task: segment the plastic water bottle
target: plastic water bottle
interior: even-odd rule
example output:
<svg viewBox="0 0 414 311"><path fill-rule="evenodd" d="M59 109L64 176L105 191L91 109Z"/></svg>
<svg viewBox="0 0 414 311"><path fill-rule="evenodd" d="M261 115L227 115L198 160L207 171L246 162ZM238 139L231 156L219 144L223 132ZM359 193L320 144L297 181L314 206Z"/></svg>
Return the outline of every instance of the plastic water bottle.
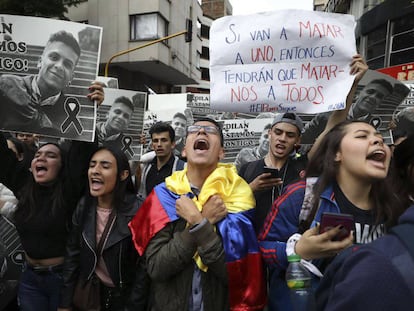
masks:
<svg viewBox="0 0 414 311"><path fill-rule="evenodd" d="M311 283L312 278L310 273L302 263L300 262L301 258L299 255L292 255L288 257L289 265L286 272L286 281L288 286L290 290L291 301L292 305L294 311L310 311L314 310L315 306L314 298Z"/></svg>

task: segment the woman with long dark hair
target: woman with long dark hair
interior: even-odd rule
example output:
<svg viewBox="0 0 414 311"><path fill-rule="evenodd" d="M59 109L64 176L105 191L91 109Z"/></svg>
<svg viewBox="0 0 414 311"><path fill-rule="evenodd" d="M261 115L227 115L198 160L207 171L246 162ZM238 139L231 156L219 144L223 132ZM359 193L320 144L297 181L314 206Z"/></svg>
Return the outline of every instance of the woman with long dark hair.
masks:
<svg viewBox="0 0 414 311"><path fill-rule="evenodd" d="M73 300L75 307L86 307L77 305L74 296L76 286L82 286L93 277L100 285L100 310L104 311L129 310L145 310L146 298L146 275L141 267L142 263L133 245L128 223L137 211L142 201L138 198L132 181L130 168L128 160L124 153L119 149L108 146L99 148L91 157L88 170L89 192L81 199L73 216L73 226L67 246L67 255L65 259L64 280L60 310L70 310Z"/></svg>
<svg viewBox="0 0 414 311"><path fill-rule="evenodd" d="M58 308L59 292L62 281L61 274L63 267L66 240L70 224L71 215L82 193L87 164L94 145L90 143L73 142L68 152L64 151L58 144L46 143L37 150L30 165L30 171L19 162L13 151L8 148L4 136L0 133L0 181L13 191L19 201L13 219L25 253L24 269L20 280L18 296L20 310L27 311L49 310L54 311ZM91 92L88 96L91 100L96 100L98 104L102 102L104 97L102 86L98 82L90 86Z"/></svg>
<svg viewBox="0 0 414 311"><path fill-rule="evenodd" d="M398 194L399 199L402 201L403 206L407 208L414 203L414 134L412 134L407 137L395 147L393 155L392 168L393 168L391 178L392 176L394 193Z"/></svg>
<svg viewBox="0 0 414 311"><path fill-rule="evenodd" d="M362 121L345 121L332 128L325 136L308 165L307 179L288 186L283 195L276 200L267 218L262 232L259 236L263 257L271 272L269 310L274 310L282 304L285 310L290 310L289 292L284 279L284 273L288 264L286 255L295 254L300 255L302 259L308 260L321 259L313 262L319 269L323 270L330 258L353 243L367 243L383 235L388 227L394 225L401 211L395 195L387 184L387 176L392 152L383 141L381 134L372 126ZM353 214L355 224L352 232L343 240L337 242L334 238L343 229L339 226L319 235L319 223L324 212Z"/></svg>

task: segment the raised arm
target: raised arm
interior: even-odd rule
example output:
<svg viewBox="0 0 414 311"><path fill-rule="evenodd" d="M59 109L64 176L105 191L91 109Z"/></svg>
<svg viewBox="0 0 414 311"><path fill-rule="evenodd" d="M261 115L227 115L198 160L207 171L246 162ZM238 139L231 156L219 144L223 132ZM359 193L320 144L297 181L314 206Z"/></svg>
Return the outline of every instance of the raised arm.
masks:
<svg viewBox="0 0 414 311"><path fill-rule="evenodd" d="M312 147L307 154L309 159L313 156L315 151L319 147L320 142L327 132L335 126L346 119L354 98L357 87L358 84L368 69L368 67L365 61L361 55L358 54L353 56L350 66L350 74L355 76L353 84L347 96L345 109L341 110L337 110L332 112L329 117L326 125L323 131L316 139Z"/></svg>

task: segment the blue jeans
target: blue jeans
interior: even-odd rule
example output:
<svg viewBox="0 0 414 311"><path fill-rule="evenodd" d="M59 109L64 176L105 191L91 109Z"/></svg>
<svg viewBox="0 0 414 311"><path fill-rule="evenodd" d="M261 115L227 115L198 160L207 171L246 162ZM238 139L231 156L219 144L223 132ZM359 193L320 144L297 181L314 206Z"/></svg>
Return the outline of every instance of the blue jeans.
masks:
<svg viewBox="0 0 414 311"><path fill-rule="evenodd" d="M32 270L25 264L21 275L18 293L18 302L21 311L56 311L58 307L60 291L63 283L62 274L61 272L50 272L52 271L38 273Z"/></svg>

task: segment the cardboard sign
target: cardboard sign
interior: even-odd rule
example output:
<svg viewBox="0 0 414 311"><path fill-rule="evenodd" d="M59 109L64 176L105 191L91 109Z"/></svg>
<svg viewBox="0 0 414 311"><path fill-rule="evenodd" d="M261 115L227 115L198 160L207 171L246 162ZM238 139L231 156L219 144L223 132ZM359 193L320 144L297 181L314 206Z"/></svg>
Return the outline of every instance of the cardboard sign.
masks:
<svg viewBox="0 0 414 311"><path fill-rule="evenodd" d="M355 21L352 15L296 10L283 10L243 16L227 16L214 21L210 31L211 108L222 111L259 113L264 112L277 112L316 113L344 109L345 101L354 79L349 73L349 68L352 58L356 53L354 29Z"/></svg>

